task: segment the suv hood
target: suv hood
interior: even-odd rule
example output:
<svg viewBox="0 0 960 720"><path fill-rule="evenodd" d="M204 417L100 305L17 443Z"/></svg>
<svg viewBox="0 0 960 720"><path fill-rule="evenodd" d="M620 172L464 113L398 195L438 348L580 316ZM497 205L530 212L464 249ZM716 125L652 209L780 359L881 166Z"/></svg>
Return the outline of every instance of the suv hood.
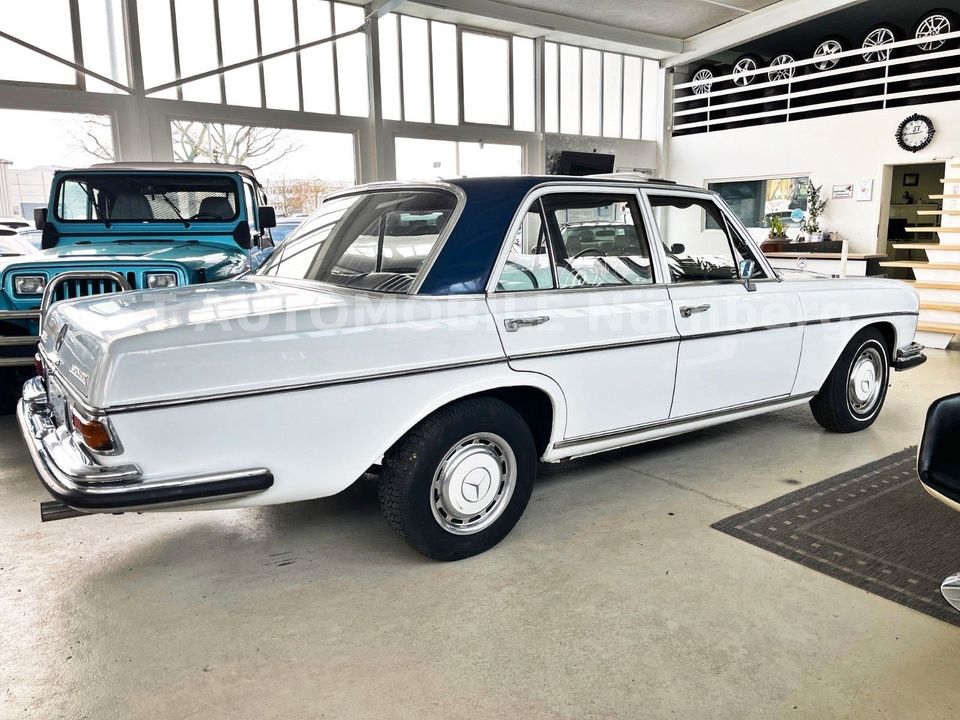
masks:
<svg viewBox="0 0 960 720"><path fill-rule="evenodd" d="M46 316L41 335L41 350L57 365L59 374L94 407L104 408L214 396L349 379L366 379L372 374L414 371L442 366L503 359L499 338L483 297L458 299L369 294L312 283L274 280L254 277L161 291L141 291L56 303Z"/></svg>

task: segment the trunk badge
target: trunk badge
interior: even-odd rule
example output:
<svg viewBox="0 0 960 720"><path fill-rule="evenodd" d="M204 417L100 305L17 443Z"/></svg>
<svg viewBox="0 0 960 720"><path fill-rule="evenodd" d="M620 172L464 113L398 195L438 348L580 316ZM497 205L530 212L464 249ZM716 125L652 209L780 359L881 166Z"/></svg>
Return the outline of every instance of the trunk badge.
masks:
<svg viewBox="0 0 960 720"><path fill-rule="evenodd" d="M65 323L61 328L57 336L54 347L55 351L59 351L65 339L66 334L69 328L68 324Z"/></svg>

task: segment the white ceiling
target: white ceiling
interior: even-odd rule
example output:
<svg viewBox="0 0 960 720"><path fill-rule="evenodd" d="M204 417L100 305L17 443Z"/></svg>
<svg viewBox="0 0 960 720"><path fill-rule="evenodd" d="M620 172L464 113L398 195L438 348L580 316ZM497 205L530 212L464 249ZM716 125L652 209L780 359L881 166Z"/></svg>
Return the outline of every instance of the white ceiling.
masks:
<svg viewBox="0 0 960 720"><path fill-rule="evenodd" d="M748 14L772 4L778 0L676 0L504 0L502 4L554 13L558 15L682 40Z"/></svg>
<svg viewBox="0 0 960 720"><path fill-rule="evenodd" d="M367 0L379 14L392 10L476 27L638 55L662 61L665 66L673 66L784 29L865 0Z"/></svg>

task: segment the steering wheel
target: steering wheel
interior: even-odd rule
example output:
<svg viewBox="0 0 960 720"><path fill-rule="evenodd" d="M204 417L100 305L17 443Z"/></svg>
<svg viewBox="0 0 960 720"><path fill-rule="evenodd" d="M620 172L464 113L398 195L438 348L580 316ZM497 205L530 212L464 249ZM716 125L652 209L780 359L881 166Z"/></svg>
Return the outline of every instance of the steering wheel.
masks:
<svg viewBox="0 0 960 720"><path fill-rule="evenodd" d="M205 211L201 211L187 218L189 220L197 220L205 217L209 219L220 220L224 220L219 214L211 212Z"/></svg>
<svg viewBox="0 0 960 720"><path fill-rule="evenodd" d="M507 259L506 264L516 268L528 278L532 282L534 289L539 289L539 284L534 273L521 264Z"/></svg>
<svg viewBox="0 0 960 720"><path fill-rule="evenodd" d="M578 252L573 255L570 259L577 259L591 253L595 254L600 257L606 257L606 255L603 251L598 248L584 248Z"/></svg>

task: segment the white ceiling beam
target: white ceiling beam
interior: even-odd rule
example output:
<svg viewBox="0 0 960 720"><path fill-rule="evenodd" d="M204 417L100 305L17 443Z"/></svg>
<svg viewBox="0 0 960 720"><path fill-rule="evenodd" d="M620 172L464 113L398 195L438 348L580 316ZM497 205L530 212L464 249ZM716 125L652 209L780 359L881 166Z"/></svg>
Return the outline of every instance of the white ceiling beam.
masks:
<svg viewBox="0 0 960 720"><path fill-rule="evenodd" d="M366 4L365 8L367 17L375 16L379 18L397 10L404 4L405 0L374 0Z"/></svg>
<svg viewBox="0 0 960 720"><path fill-rule="evenodd" d="M438 19L514 32L530 37L543 37L549 40L595 46L605 49L615 49L654 59L661 59L683 51L683 42L679 39L575 18L548 12L519 7L495 0L420 0L404 4L403 12ZM585 44L584 39L595 41Z"/></svg>
<svg viewBox="0 0 960 720"><path fill-rule="evenodd" d="M662 61L662 67L669 68L687 64L719 52L835 11L858 4L865 0L781 0L773 4L686 39L683 51Z"/></svg>

